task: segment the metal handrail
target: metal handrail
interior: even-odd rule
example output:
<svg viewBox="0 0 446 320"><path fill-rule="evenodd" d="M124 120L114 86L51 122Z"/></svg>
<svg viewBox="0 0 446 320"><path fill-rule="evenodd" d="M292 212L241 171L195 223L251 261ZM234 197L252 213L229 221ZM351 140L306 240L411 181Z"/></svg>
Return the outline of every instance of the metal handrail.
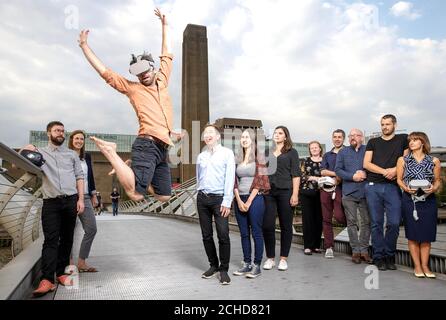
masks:
<svg viewBox="0 0 446 320"><path fill-rule="evenodd" d="M0 143L0 158L14 164L14 165L23 170L27 172L40 177L43 175L43 171L17 152L7 146L1 142Z"/></svg>
<svg viewBox="0 0 446 320"><path fill-rule="evenodd" d="M43 171L18 153L4 144L0 142L0 158L9 162L26 172L18 179L13 178L7 174L7 169L0 167L0 224L6 231L12 239L12 244L11 249L13 257L17 255L32 242L38 239L41 228L40 220L42 204L40 189L32 194L29 189L24 187L27 183L36 177L42 177Z"/></svg>
<svg viewBox="0 0 446 320"><path fill-rule="evenodd" d="M196 210L196 201L195 197L196 193L196 179L192 178L171 191L173 196L165 203L160 202L151 197L137 202L130 200L119 203L119 212L148 212L178 215L185 215L193 217L197 217ZM190 204L185 209L185 203Z"/></svg>

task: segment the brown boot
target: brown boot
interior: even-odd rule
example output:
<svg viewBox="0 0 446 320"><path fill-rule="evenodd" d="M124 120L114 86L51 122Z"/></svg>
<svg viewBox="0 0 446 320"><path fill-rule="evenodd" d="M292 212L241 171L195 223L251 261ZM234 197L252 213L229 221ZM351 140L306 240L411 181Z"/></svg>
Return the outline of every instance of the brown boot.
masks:
<svg viewBox="0 0 446 320"><path fill-rule="evenodd" d="M366 263L371 264L373 263L373 259L370 257L368 253L361 253L360 258L361 256L361 260L365 261Z"/></svg>
<svg viewBox="0 0 446 320"><path fill-rule="evenodd" d="M352 262L356 264L360 264L361 262L361 257L360 253L353 253L352 256Z"/></svg>

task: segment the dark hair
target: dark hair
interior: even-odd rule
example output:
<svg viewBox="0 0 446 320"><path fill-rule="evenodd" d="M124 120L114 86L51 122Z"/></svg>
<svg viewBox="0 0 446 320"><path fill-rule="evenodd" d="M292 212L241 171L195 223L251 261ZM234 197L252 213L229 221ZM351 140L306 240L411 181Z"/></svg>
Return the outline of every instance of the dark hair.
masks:
<svg viewBox="0 0 446 320"><path fill-rule="evenodd" d="M344 139L345 139L346 135L345 131L341 129L337 129L333 131L332 136L336 133L341 133Z"/></svg>
<svg viewBox="0 0 446 320"><path fill-rule="evenodd" d="M84 138L84 143L81 149L79 155L79 157L82 161L85 157L85 144L86 134L81 130L76 130L72 132L69 137L68 148L72 150L74 150L74 143L73 145L74 136L78 134L82 134Z"/></svg>
<svg viewBox="0 0 446 320"><path fill-rule="evenodd" d="M316 140L315 140L308 142L308 149L310 154L310 158L312 156L311 153L310 148L312 144L318 144L318 145L320 149L319 157L320 155L322 158L323 150L322 146L320 142Z"/></svg>
<svg viewBox="0 0 446 320"><path fill-rule="evenodd" d="M132 57L130 62L130 66L131 65L137 62L137 58L140 57L140 60L145 60L149 61L152 66L153 66L154 62L153 58L151 54L144 51L142 55L140 55L137 57L133 54L130 56Z"/></svg>
<svg viewBox="0 0 446 320"><path fill-rule="evenodd" d="M285 153L292 149L293 145L288 128L284 126L277 126L274 131L279 130L277 129L282 129L285 134L285 138L284 145L281 150L281 153Z"/></svg>
<svg viewBox="0 0 446 320"><path fill-rule="evenodd" d="M395 116L391 114L387 114L383 116L382 116L381 120L387 119L391 119L393 124L397 123L397 120Z"/></svg>
<svg viewBox="0 0 446 320"><path fill-rule="evenodd" d="M214 124L208 123L208 125L207 123L203 129L203 132L206 128L211 127L213 127L216 131L218 134L219 135L221 136L221 129L217 126Z"/></svg>
<svg viewBox="0 0 446 320"><path fill-rule="evenodd" d="M422 149L425 154L429 154L431 151L431 147L429 139L427 135L423 132L413 132L408 135L408 141L412 140L420 140L422 144Z"/></svg>
<svg viewBox="0 0 446 320"><path fill-rule="evenodd" d="M63 123L62 123L59 121L51 121L51 122L47 124L47 132L50 132L52 128L52 127L57 126L64 126Z"/></svg>

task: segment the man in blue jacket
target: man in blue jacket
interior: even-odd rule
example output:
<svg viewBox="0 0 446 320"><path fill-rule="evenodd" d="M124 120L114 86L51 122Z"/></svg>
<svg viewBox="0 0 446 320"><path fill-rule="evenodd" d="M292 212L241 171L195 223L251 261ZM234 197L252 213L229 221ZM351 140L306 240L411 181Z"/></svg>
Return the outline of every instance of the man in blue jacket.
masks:
<svg viewBox="0 0 446 320"><path fill-rule="evenodd" d="M366 147L362 144L364 139L363 134L359 129L352 129L348 137L351 145L340 150L337 156L335 169L336 175L343 179L342 196L342 202L347 222L347 229L352 249L352 261L358 265L363 260L368 263L372 262L368 252L370 236L370 219L365 196L365 185L366 173L363 167L363 163ZM359 210L359 220L358 217L358 208Z"/></svg>

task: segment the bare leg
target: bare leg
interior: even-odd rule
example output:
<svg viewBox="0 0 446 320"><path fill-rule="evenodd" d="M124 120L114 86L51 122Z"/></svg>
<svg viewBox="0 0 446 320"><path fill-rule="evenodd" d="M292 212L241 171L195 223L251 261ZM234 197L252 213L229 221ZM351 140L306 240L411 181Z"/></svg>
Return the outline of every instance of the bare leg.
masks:
<svg viewBox="0 0 446 320"><path fill-rule="evenodd" d="M418 242L410 240L408 240L408 245L411 256L414 263L414 271L419 274L423 272L423 270L421 266L420 253L420 245Z"/></svg>
<svg viewBox="0 0 446 320"><path fill-rule="evenodd" d="M431 247L431 243L427 242L424 242L420 244L421 258L421 263L422 269L424 273L433 273L430 271L429 264L429 259Z"/></svg>
<svg viewBox="0 0 446 320"><path fill-rule="evenodd" d="M116 170L114 169L113 169L107 174L111 176L115 174L116 174ZM129 166L130 167L131 165L131 161L132 163L131 159L127 159L125 162L125 164Z"/></svg>
<svg viewBox="0 0 446 320"><path fill-rule="evenodd" d="M156 194L152 186L153 185L149 185L149 187L147 189L148 193L152 195L157 200L162 202L166 202L172 197L170 196L164 196Z"/></svg>
<svg viewBox="0 0 446 320"><path fill-rule="evenodd" d="M116 150L116 144L111 142L104 141L95 137L90 137L90 139L94 141L97 146L111 164L114 170L116 171L117 177L130 199L136 201L143 200L144 196L136 192L135 187L135 177L133 172L123 160L117 155Z"/></svg>

